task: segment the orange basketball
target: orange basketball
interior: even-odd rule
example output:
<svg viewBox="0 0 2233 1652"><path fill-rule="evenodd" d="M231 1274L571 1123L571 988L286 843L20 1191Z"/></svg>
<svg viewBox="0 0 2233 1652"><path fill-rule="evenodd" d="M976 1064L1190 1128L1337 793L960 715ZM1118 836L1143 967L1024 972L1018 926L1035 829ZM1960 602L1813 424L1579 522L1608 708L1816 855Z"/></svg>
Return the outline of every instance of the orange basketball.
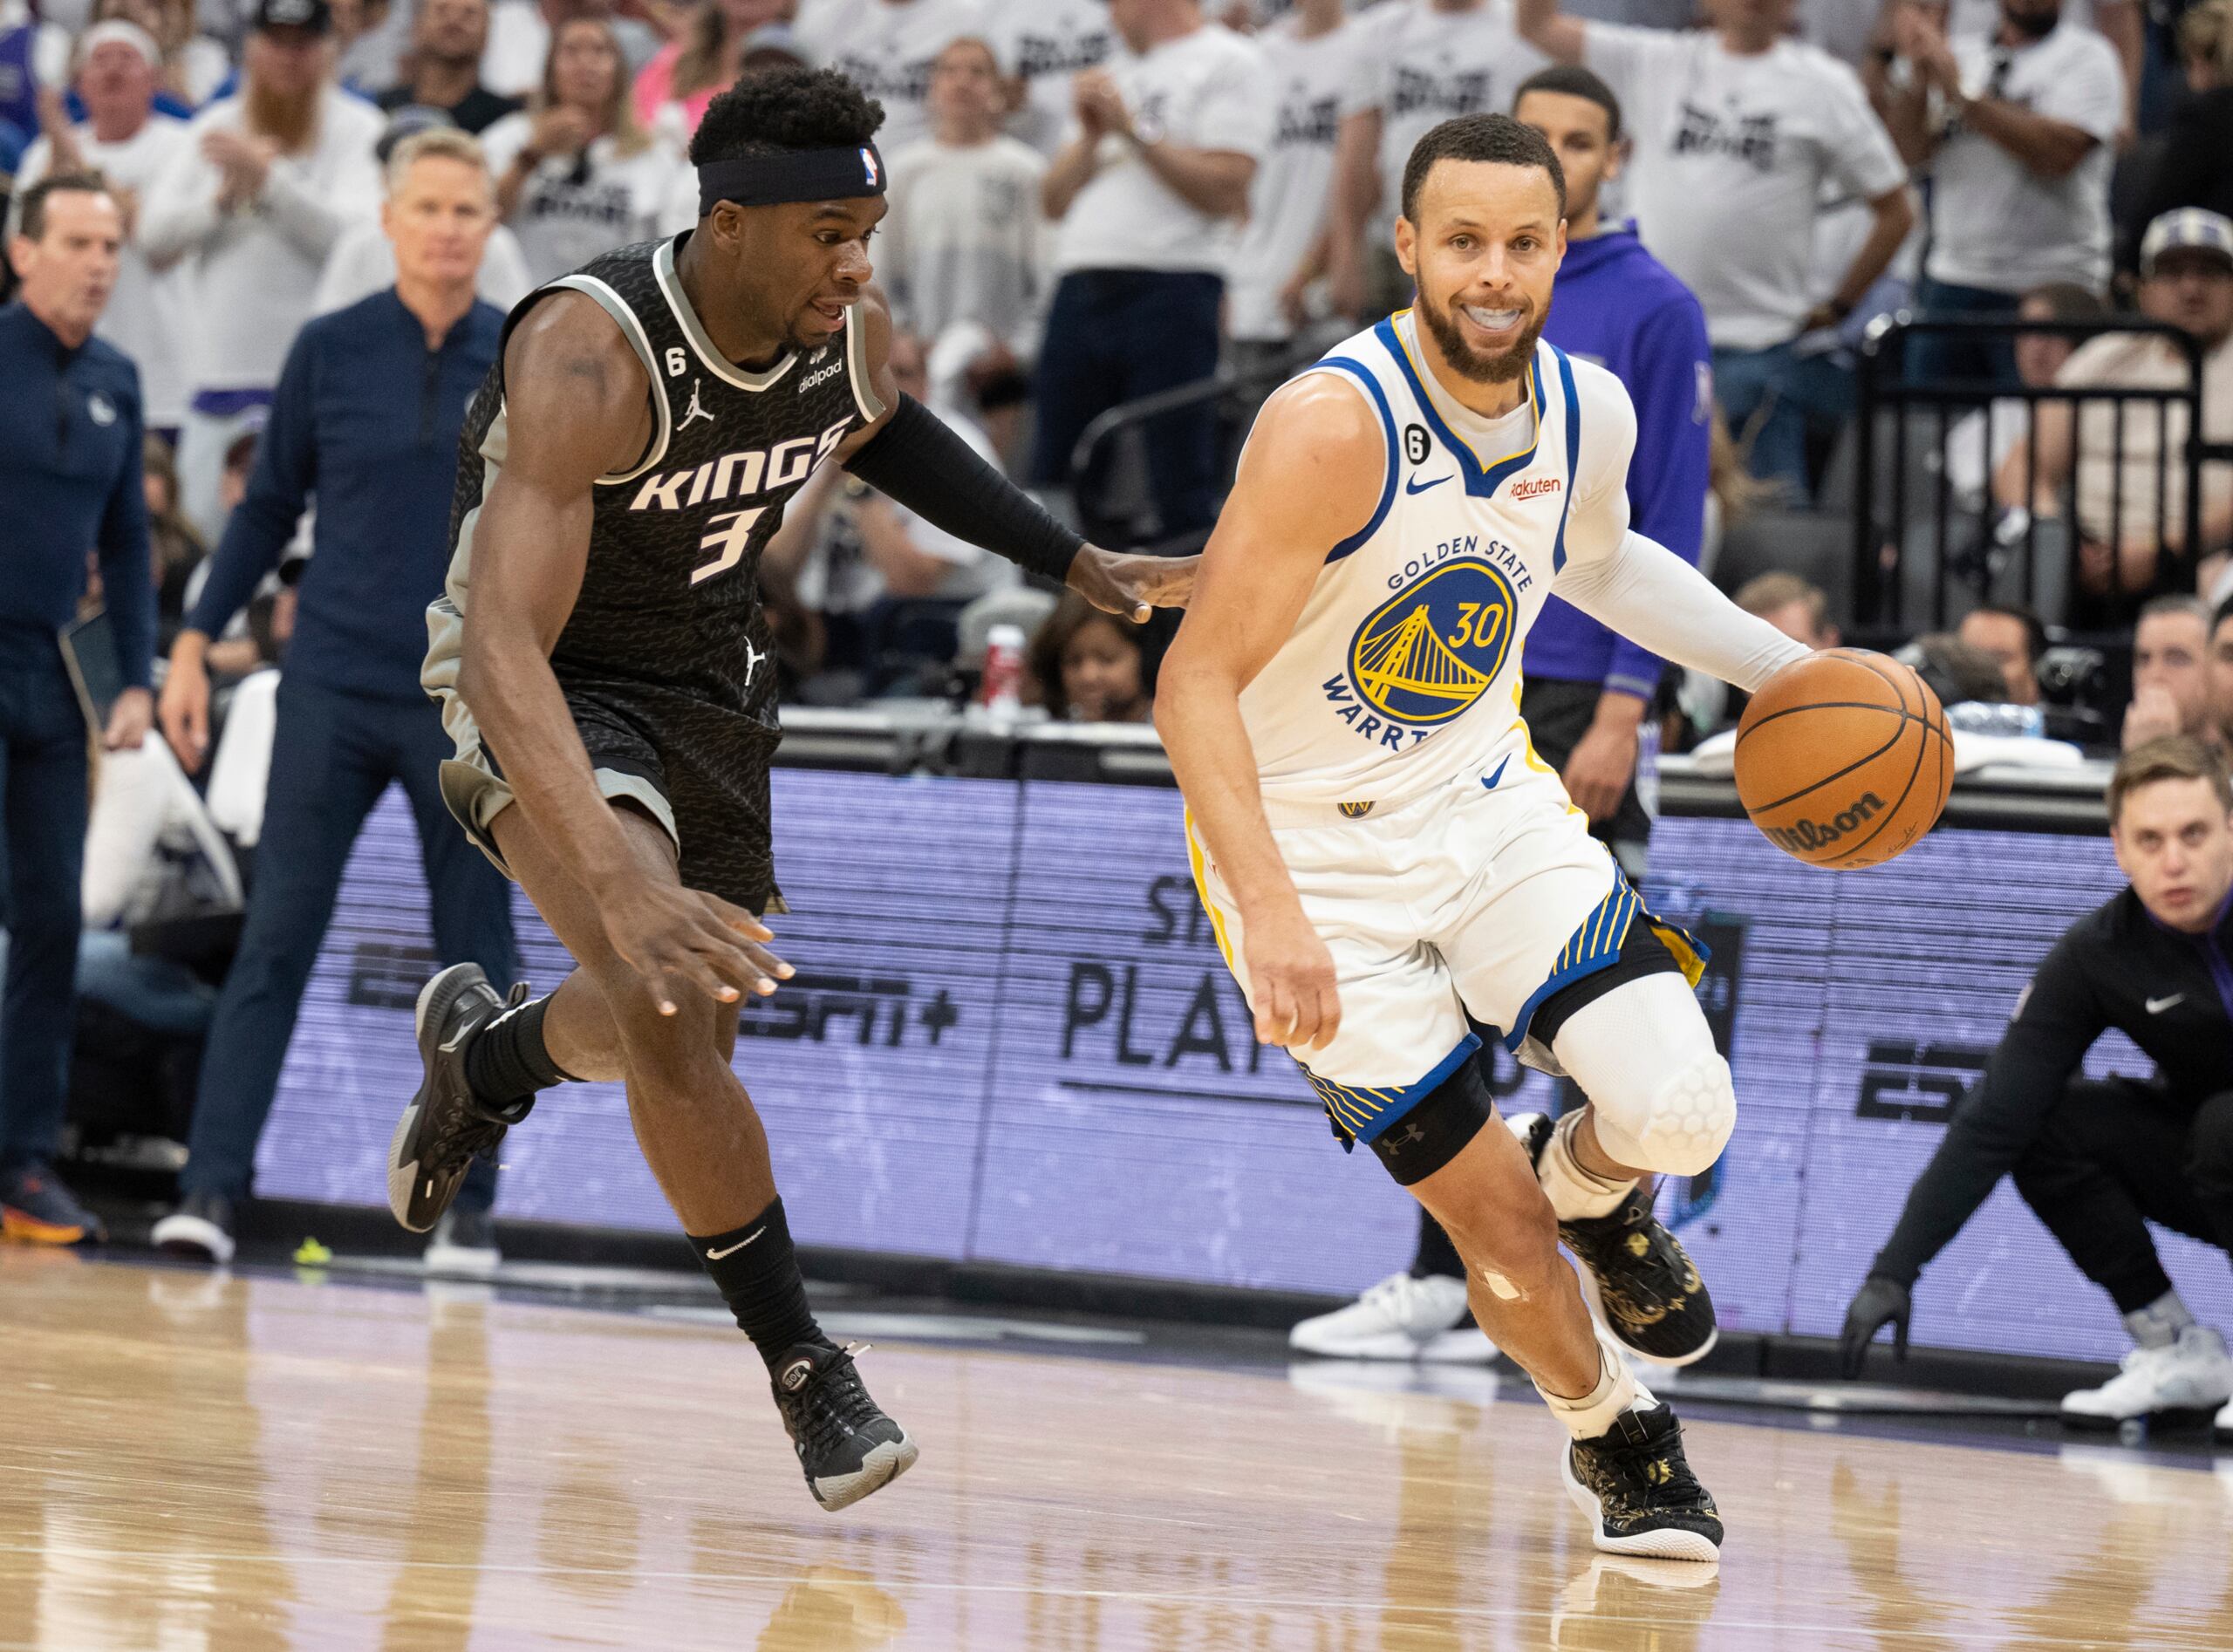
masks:
<svg viewBox="0 0 2233 1652"><path fill-rule="evenodd" d="M1912 669L1884 655L1854 648L1819 652L1783 668L1752 699L1739 722L1734 761L1738 795L1753 823L1778 847L1810 865L1834 869L1866 867L1890 860L1913 845L1937 821L1946 803L1954 775L1954 757L1943 711L1936 695Z"/></svg>

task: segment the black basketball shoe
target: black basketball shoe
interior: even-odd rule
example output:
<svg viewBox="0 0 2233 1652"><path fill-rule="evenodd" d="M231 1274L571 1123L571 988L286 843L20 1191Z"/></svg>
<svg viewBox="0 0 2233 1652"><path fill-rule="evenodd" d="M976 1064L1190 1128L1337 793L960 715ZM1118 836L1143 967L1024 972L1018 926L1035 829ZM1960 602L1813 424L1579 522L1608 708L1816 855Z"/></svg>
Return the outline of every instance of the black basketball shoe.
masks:
<svg viewBox="0 0 2233 1652"><path fill-rule="evenodd" d="M882 1411L863 1387L852 1355L856 1349L806 1343L789 1350L777 1365L772 1391L811 1492L823 1507L835 1512L864 1498L905 1472L918 1459L918 1449L901 1426Z"/></svg>
<svg viewBox="0 0 2233 1652"><path fill-rule="evenodd" d="M1560 1239L1582 1265L1585 1294L1615 1341L1643 1360L1674 1368L1703 1359L1717 1341L1717 1326L1711 1298L1681 1242L1654 1214L1652 1195L1641 1184L1606 1217L1560 1222ZM1547 1115L1519 1115L1508 1122L1538 1167L1554 1126Z"/></svg>
<svg viewBox="0 0 2233 1652"><path fill-rule="evenodd" d="M1607 1553L1710 1562L1717 1560L1724 1530L1712 1498L1690 1471L1683 1453L1680 1424L1667 1404L1622 1412L1606 1433L1593 1439L1571 1441L1561 1455L1561 1476L1571 1497L1592 1521L1594 1545Z"/></svg>
<svg viewBox="0 0 2233 1652"><path fill-rule="evenodd" d="M429 1232L449 1206L475 1156L494 1150L509 1128L524 1119L535 1103L533 1096L494 1103L475 1095L466 1079L466 1050L475 1034L509 1004L495 992L480 966L468 963L446 967L427 982L417 1000L415 1029L426 1074L421 1087L404 1111L393 1137L387 1178L390 1209L400 1225L414 1232ZM510 1003L523 1002L529 990L524 982L514 987Z"/></svg>

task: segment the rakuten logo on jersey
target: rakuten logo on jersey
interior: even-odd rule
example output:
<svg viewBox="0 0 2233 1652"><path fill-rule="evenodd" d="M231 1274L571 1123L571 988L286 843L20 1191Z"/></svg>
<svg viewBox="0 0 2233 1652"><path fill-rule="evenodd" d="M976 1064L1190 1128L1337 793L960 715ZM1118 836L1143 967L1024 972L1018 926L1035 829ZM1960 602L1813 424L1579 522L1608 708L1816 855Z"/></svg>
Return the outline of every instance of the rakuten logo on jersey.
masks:
<svg viewBox="0 0 2233 1652"><path fill-rule="evenodd" d="M643 480L629 507L632 511L685 509L731 498L746 499L763 493L796 487L842 440L850 427L850 420L833 424L817 437L801 437L766 448L732 452L690 468L651 474Z"/></svg>

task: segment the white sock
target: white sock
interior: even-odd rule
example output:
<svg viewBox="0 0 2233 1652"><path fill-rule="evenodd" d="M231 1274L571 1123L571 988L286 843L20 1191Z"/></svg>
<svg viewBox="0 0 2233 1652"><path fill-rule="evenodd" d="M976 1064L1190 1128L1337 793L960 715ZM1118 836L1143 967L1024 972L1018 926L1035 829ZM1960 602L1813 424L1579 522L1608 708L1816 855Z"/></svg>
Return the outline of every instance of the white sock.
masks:
<svg viewBox="0 0 2233 1652"><path fill-rule="evenodd" d="M1584 1116L1579 1109L1559 1119L1538 1166L1539 1183L1549 1198L1557 1219L1563 1221L1602 1218L1615 1210L1638 1184L1634 1180L1616 1183L1605 1180L1585 1170L1574 1157L1569 1139Z"/></svg>
<svg viewBox="0 0 2233 1652"><path fill-rule="evenodd" d="M1537 1384L1538 1390L1554 1414L1577 1440L1594 1439L1607 1433L1618 1416L1629 1410L1646 1409L1657 1402L1636 1378L1626 1362L1600 1343L1601 1374L1597 1386L1587 1396L1571 1399L1552 1395Z"/></svg>
<svg viewBox="0 0 2233 1652"><path fill-rule="evenodd" d="M2123 1314L2123 1320L2136 1345L2143 1348L2163 1348L2174 1346L2182 1330L2197 1323L2175 1289L2141 1308Z"/></svg>

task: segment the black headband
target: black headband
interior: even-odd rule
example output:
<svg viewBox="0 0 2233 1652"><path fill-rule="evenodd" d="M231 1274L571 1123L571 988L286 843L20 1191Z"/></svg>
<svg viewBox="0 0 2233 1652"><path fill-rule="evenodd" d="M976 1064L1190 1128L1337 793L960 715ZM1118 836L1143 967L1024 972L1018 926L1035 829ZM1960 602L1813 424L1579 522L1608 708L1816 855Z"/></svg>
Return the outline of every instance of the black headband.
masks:
<svg viewBox="0 0 2233 1652"><path fill-rule="evenodd" d="M884 167L873 144L857 147L780 152L711 161L698 167L701 217L724 201L748 207L882 195L885 188Z"/></svg>

